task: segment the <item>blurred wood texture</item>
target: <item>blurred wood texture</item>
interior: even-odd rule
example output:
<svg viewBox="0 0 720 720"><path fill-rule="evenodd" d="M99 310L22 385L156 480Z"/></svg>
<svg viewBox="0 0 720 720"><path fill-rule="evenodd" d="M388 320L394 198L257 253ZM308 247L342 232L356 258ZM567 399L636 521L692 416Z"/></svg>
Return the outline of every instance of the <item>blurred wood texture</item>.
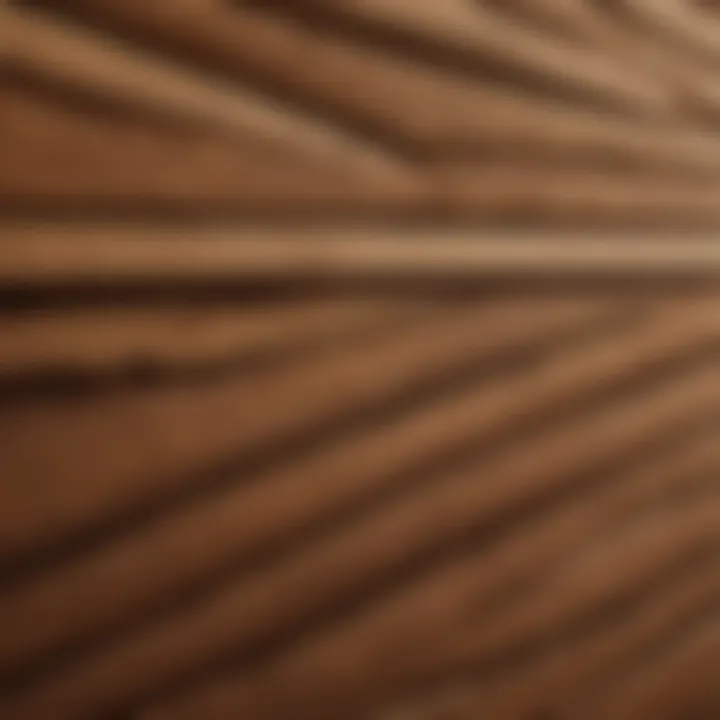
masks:
<svg viewBox="0 0 720 720"><path fill-rule="evenodd" d="M0 719L7 720L715 720L720 709L720 7L698 0L299 0L3 0L0 4Z"/></svg>

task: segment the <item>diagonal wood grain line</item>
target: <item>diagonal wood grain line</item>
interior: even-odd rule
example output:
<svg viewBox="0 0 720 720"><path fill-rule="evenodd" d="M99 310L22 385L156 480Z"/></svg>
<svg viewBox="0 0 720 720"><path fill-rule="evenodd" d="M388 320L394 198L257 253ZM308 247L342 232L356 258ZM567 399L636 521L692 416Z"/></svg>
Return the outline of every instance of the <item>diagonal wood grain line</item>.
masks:
<svg viewBox="0 0 720 720"><path fill-rule="evenodd" d="M289 11L294 7L320 12L337 20L345 18L351 21L347 26L377 32L384 29L393 31L399 40L409 43L419 40L427 47L437 46L447 55L458 57L477 66L490 63L514 70L513 78L530 75L534 84L544 89L569 92L585 100L594 99L652 113L662 112L668 105L668 95L659 87L635 77L633 72L607 58L577 47L552 46L542 41L542 36L522 27L505 22L481 3L470 3L459 0L451 0L440 5L429 0L384 2L376 0L365 0L349 2L326 2L322 0L308 0L297 4L281 3L282 10Z"/></svg>
<svg viewBox="0 0 720 720"><path fill-rule="evenodd" d="M169 66L151 55L127 50L107 37L98 38L89 32L76 30L71 25L39 15L21 13L4 1L0 6L0 61L5 66L25 68L60 82L173 117L216 127L221 131L253 132L259 142L265 140L309 152L333 162L351 162L355 172L377 174L402 173L388 158L376 156L371 148L359 147L355 140L344 138L332 127L303 120L299 113L287 113L277 104L259 97L235 83L231 87L194 74L191 70Z"/></svg>
<svg viewBox="0 0 720 720"><path fill-rule="evenodd" d="M432 616L433 633L442 625L444 635L425 645L415 644L418 660L408 658L408 643L402 648L392 645L382 630L373 629L373 643L381 636L386 642L382 657L393 658L398 667L390 674L385 666L384 679L366 670L373 662L364 655L336 654L345 645L337 644L333 655L342 668L312 658L323 655L316 640L305 645L304 651L292 656L286 655L267 667L241 677L233 676L212 680L196 694L184 692L171 704L170 717L222 717L227 708L237 708L255 718L284 718L292 707L322 707L328 717L339 716L344 706L362 711L373 696L378 697L394 683L396 689L406 683L410 665L425 664L421 679L442 663L453 664L466 655L479 656L487 662L498 663L506 653L517 653L517 637L521 634L529 643L528 632L536 630L534 622L558 622L554 617L535 619L532 615L511 619L505 630L510 635L496 644L473 635L465 625L449 632L450 620L439 624L437 608ZM623 584L636 588L654 587L655 572L665 572L689 562L694 554L713 542L717 552L717 512L709 509L717 500L716 496L706 497L689 509L679 508L672 524L664 517L660 525L673 535L662 547L658 533L651 533L648 525L638 524L637 529L645 532L646 547L638 546L639 556L648 568L626 561L618 567L631 569L631 577L621 576L619 569L612 580L591 602L601 606L619 593ZM587 596L577 595L578 584L558 583L551 590L553 610L563 616L571 631L585 624L592 607ZM394 633L410 638L421 632L429 634L418 618L412 630L397 615L393 620ZM603 548L609 555L605 562L617 564L628 548L611 547ZM333 690L309 680L320 673L334 680ZM268 696L267 687L281 682L286 689L284 696ZM682 551L677 551L676 542L680 532L684 533ZM678 557L677 564L668 566L668 557ZM627 542L631 539L623 532L617 539ZM558 598L579 603L582 610L569 601L558 603ZM601 561L596 555L589 558L593 563ZM342 643L336 635L332 642Z"/></svg>
<svg viewBox="0 0 720 720"><path fill-rule="evenodd" d="M646 0L624 0L620 5L627 11L671 42L678 44L689 54L705 55L710 59L716 61L720 58L717 42L717 23L710 22L707 13L702 13L691 3L678 2L677 0L661 0L656 3L651 3Z"/></svg>
<svg viewBox="0 0 720 720"><path fill-rule="evenodd" d="M183 103L206 115L219 104L206 97L214 83L227 89L226 118L237 124L258 104L245 101L247 81L263 88L278 102L277 123L305 156L293 171L278 158L252 159L209 120L201 124L217 144L245 159L246 172L223 175L206 163L197 170L186 157L176 158L178 173L163 175L156 162L151 184L138 166L147 151L134 150L135 166L108 144L89 155L87 170L70 189L52 175L58 166L36 154L32 182L9 179L2 212L46 212L132 214L147 212L251 215L260 212L322 212L343 215L464 218L487 223L586 224L718 225L716 123L720 90L707 61L691 57L661 32L637 24L627 2L614 9L587 2L550 10L539 0L503 4L458 2L329 3L313 0L297 3L195 2L159 3L150 10L143 3L114 1L57 3L47 0L41 10L5 5L8 63L13 46L31 73L57 74L70 56L62 47L84 48L99 61L67 70L77 85L86 76L91 91L164 105L178 117ZM557 35L551 43L538 14L569 12L573 28L584 10L607 22L582 44ZM338 133L345 138L349 172L332 182L320 147ZM598 111L590 100L615 95L629 105L651 105L639 114L617 108ZM301 133L284 127L310 115L322 129L305 142ZM11 148L21 169L36 143L27 138ZM250 123L242 138L255 136L259 145L268 123ZM167 81L151 83L144 68L156 67ZM575 97L556 97L557 84L574 88ZM157 133L149 145L158 153L168 140ZM445 62L453 53L465 56L465 67ZM264 181L257 187L247 180L251 166ZM84 152L77 127L73 142L75 154ZM302 167L313 173L313 182L303 180ZM530 85L518 81L518 74L534 77ZM516 68L509 76L497 71L499 66ZM44 43L31 43L33 34L45 36ZM57 137L45 140L58 153ZM94 175L103 180L97 188L88 179ZM370 162L377 172L358 172ZM197 82L183 82L183 75L199 77ZM72 152L63 164L73 167Z"/></svg>
<svg viewBox="0 0 720 720"><path fill-rule="evenodd" d="M427 684L380 709L370 712L366 717L384 720L406 717L416 720L440 720L448 715L459 720L469 720L481 714L504 720L523 717L539 708L571 717L583 711L589 695L602 679L643 665L643 656L716 617L720 593L720 576L713 571L716 553L712 552L698 564L690 563L679 576L673 576L625 607L608 622L591 624L556 643L543 644L538 649L500 669L472 667L452 671L428 688ZM708 479L707 473L697 477Z"/></svg>
<svg viewBox="0 0 720 720"><path fill-rule="evenodd" d="M4 556L45 543L94 519L118 514L155 497L169 494L193 481L193 473L261 450L282 438L337 424L339 417L405 396L411 396L426 386L476 369L482 358L503 348L523 348L530 337L540 337L553 328L572 328L584 320L618 317L612 305L587 301L557 307L552 316L539 304L534 308L508 303L495 307L469 305L459 313L442 309L421 323L361 340L362 348L351 343L330 350L321 358L310 357L278 372L213 380L132 392L113 392L52 407L37 402L7 409L2 418L2 430L7 449L2 458L3 475L25 480L4 487L1 507L9 509L0 522ZM62 488L87 472L87 442L91 442L102 460L94 470L93 482L83 492L63 497ZM33 449L41 442L45 452L40 457Z"/></svg>
<svg viewBox="0 0 720 720"><path fill-rule="evenodd" d="M264 14L217 3L196 4L179 13L175 7L160 5L150 17L143 4L94 2L79 5L93 16L108 14L113 22L148 35L155 43L165 41L204 62L213 62L233 75L254 75L278 86L278 93L296 97L300 106L311 101L319 108L336 109L338 123L349 122L384 136L387 143L415 157L464 157L473 152L502 154L525 164L535 151L549 157L576 156L581 164L615 159L630 166L646 166L657 171L691 171L717 173L718 142L713 136L666 125L640 124L564 107L546 100L518 96L481 83L460 79L429 67L420 67L402 56L400 51L383 53L361 44L331 42L316 28L270 20Z"/></svg>
<svg viewBox="0 0 720 720"><path fill-rule="evenodd" d="M675 638L650 660L646 658L641 668L623 677L619 674L614 677L614 682L607 683L602 694L590 697L592 710L589 717L605 717L607 712L616 717L626 719L641 717L651 717L659 712L670 713L693 713L699 717L716 707L718 700L717 675L714 671L720 659L720 629L716 613L698 627L690 628L688 632Z"/></svg>
<svg viewBox="0 0 720 720"><path fill-rule="evenodd" d="M143 602L182 588L197 573L206 573L262 551L264 544L273 547L295 527L310 525L324 514L371 495L398 476L448 454L454 446L473 441L483 444L512 432L520 424L514 414L526 415L531 424L533 412L542 416L535 422L544 423L553 407L573 406L575 396L582 397L588 380L593 381L599 366L620 373L640 360L649 340L652 348L652 332L638 341L637 350L625 347L616 356L596 357L604 332L598 340L596 327L593 347L572 354L558 366L541 365L537 371L518 379L514 373L498 378L499 386L495 392L482 383L472 392L464 385L449 398L442 397L427 408L417 408L411 416L403 415L397 427L386 420L380 429L358 436L358 430L340 446L292 463L283 470L270 469L249 488L239 485L183 508L174 507L172 515L121 542L107 555L102 551L60 573L39 579L43 590L33 593L37 600L66 608L62 625L48 628L49 639L72 633L71 616L86 588L83 577L104 575L110 588L117 573L133 568L135 578L141 567L159 562L170 571L162 582L155 571L153 583L137 585L121 582L127 601L115 592L108 606L95 601L95 612L83 616L82 623L103 622ZM204 552L194 551L194 560L172 570L160 557L202 532L208 541ZM4 606L8 618L14 610L24 612L34 604L24 592ZM22 653L7 636L5 646L17 667ZM45 632L36 623L34 632L22 632L21 642L28 643ZM237 527L238 511L245 515L242 532ZM527 343L540 341L527 336L524 352L530 352ZM426 449L418 457L418 442ZM582 362L593 358L587 367Z"/></svg>
<svg viewBox="0 0 720 720"><path fill-rule="evenodd" d="M93 387L102 382L131 382L138 375L154 378L156 382L175 382L194 376L233 371L262 362L292 363L303 352L314 352L326 345L349 341L397 323L409 322L430 308L423 302L351 297L330 305L322 299L298 299L291 304L272 302L238 312L237 305L228 302L197 307L188 302L146 307L89 307L33 310L0 314L0 394L19 396L36 388L41 392L51 389L54 379L61 389L63 379L69 379L68 392L94 379Z"/></svg>
<svg viewBox="0 0 720 720"><path fill-rule="evenodd" d="M191 614L192 621L182 613L176 620L169 620L152 629L145 640L129 637L121 643L122 650L113 646L108 652L81 665L76 672L66 667L50 685L56 689L51 692L45 684L42 691L20 702L19 706L9 705L9 716L14 718L15 707L56 707L69 707L68 713L85 712L99 702L121 701L129 682L137 689L152 682L162 682L163 672L179 672L184 663L197 664L202 652L219 653L218 642L230 643L236 648L239 641L237 632L228 637L228 622L240 623L252 637L260 631L261 618L268 617L264 622L278 623L275 613L299 612L299 590L281 589L286 582L301 583L304 588L324 588L323 595L328 592L327 585L307 582L308 563L291 556L287 563L281 564L277 570L271 568L269 578L241 585L211 600L209 606L202 605ZM500 465L493 468L492 464L485 470L494 480L488 487L477 486L474 491L483 494L490 493L482 512L491 518L505 503L518 501L527 491L527 483L540 483L543 494L550 491L547 484L551 477L537 478L537 467L552 467L552 476L559 481L572 472L580 472L580 467L592 467L607 454L609 449L621 454L634 446L640 439L661 431L669 425L677 427L679 416L697 416L698 408L706 405L707 379L717 377L716 362L701 367L694 373L675 372L671 383L666 382L628 403L614 403L598 418L591 417L586 423L572 423L569 428L558 428L553 439L539 438L535 450L527 446L519 467L516 452L498 460ZM335 583L361 583L354 564L348 565L348 556L334 536L318 550L311 549L309 558L316 554L324 578L335 577ZM352 546L368 549L366 532L376 537L378 530L373 523L357 523L358 539L352 539L355 531L352 527L342 531ZM414 589L412 593L390 594L388 600L367 615L373 619L386 604L392 606L403 599L410 607L421 601L423 594ZM341 642L348 631L354 635L361 629L351 622L347 629L335 630L326 638L330 648ZM396 522L404 512L397 509L392 512L383 510L379 517L387 516L388 530L394 534L402 532ZM467 577L461 582L458 576L453 583L440 585L455 594L470 583L476 593L478 580ZM329 575L322 556L326 553L352 571L352 577L337 569ZM363 640L356 638L359 644L391 641L374 630ZM457 574L463 562L453 560L440 576ZM569 447L574 448L573 457L564 457L567 469L557 467L558 457ZM445 504L457 495L444 482L436 491L447 497ZM467 506L467 500L452 499L453 516ZM424 512L417 518L448 525L442 518ZM152 670L140 660L148 651L153 655ZM409 518L413 518L412 508L422 502L413 496L408 507ZM705 503L710 518L716 518L716 509L713 503ZM713 525L699 523L696 532L706 532ZM318 641L317 651L323 658L325 643ZM288 596L297 599L293 606L283 602ZM175 649L173 653L168 653L166 643L171 643ZM185 635L180 629L188 623L190 628ZM427 662L431 659L424 654L418 661ZM651 548L653 535L644 540ZM372 672L372 665L366 665L363 672ZM383 548L393 547L393 543L381 543ZM436 500L427 507L441 507ZM401 630L393 626L392 637ZM315 653L315 640L308 651ZM495 500L491 500L494 491L500 494ZM179 641L186 649L179 653ZM293 652L285 656L290 663ZM677 523L682 521L682 515L678 513ZM669 529L670 537L679 537ZM317 602L310 593L308 600ZM296 682L302 683L302 674ZM418 531L418 539L424 534ZM259 707L253 710L262 713Z"/></svg>
<svg viewBox="0 0 720 720"><path fill-rule="evenodd" d="M151 698L165 687L174 687L176 679L200 670L200 678L208 662L211 665L227 653L252 652L257 643L270 642L277 632L290 632L289 640L296 632L301 632L307 621L313 629L315 621L312 618L317 611L321 614L319 627L322 634L324 608L332 609L337 604L360 602L362 605L365 594L374 588L381 598L386 593L393 596L385 580L390 572L398 572L398 566L393 563L400 562L400 573L410 572L412 577L414 562L420 562L423 569L428 561L431 575L446 562L452 564L456 551L452 537L466 527L494 522L493 517L502 518L506 512L501 505L475 506L462 493L458 494L452 474L444 473L441 483L428 486L429 492L411 489L399 497L405 498L370 511L369 515L363 511L359 521L330 532L327 541L321 540L317 555L311 545L306 554L301 549L297 556L294 553L284 560L282 555L276 556L277 568L274 563L254 577L266 578L255 582L261 593L255 601L257 610L252 610L253 594L248 597L247 585L240 579L239 587L243 589L238 591L231 583L228 596L221 587L210 593L207 606L200 593L198 607L189 611L202 629L203 644L197 646L197 634L186 638L191 643L184 653L172 653L173 663L169 665L158 658L153 663L153 672L139 677L136 674L145 662L139 660L153 648L152 652L161 652L167 643L181 642L183 635L180 630L186 622L183 608L153 617L149 626L140 625L130 631L128 642L110 638L110 645L101 644L96 657L105 658L98 664L98 676L90 675L91 678L107 677L88 684L98 690L89 690L87 680L70 681L68 713L106 711L118 704L141 702L144 697ZM716 405L714 394L707 389L717 387L715 354L710 370L701 371L699 378L691 377L698 358L706 362L708 350L716 347L717 334L716 306L711 302L681 303L676 300L647 305L646 313L635 317L635 327L611 325L605 333L595 337L595 347L586 340L573 353L568 347L558 346L559 355L549 365L530 366L530 371L520 369L510 376L505 386L497 386L496 407L499 415L493 415L493 404L488 402L493 396L488 387L477 396L467 396L466 391L459 395L464 399L455 409L452 400L448 405L449 419L459 412L458 408L467 407L467 419L460 415L461 425L450 423L447 435L434 438L438 449L447 443L459 441L458 430L464 426L477 438L481 420L488 430L490 443L498 435L498 418L505 417L510 430L518 423L517 414L531 414L533 402L536 402L541 422L552 418L553 432L560 431L559 436L547 446L544 434L537 440L516 438L527 453L527 467L532 475L537 475L538 468L552 467L556 480L601 468L612 457L622 458L624 452L629 452L637 443L647 443L653 437L658 441L662 433L680 433L699 413L712 412ZM27 588L29 594L20 588L20 595L15 596L15 610L10 606L9 613L28 613L28 621L34 616L63 619L53 627L52 625L37 624L39 641L27 658L31 663L38 662L36 652L55 651L70 642L81 641L84 634L92 633L144 603L156 602L152 595L152 584L138 586L147 588L147 595L126 595L125 601L113 593L119 599L116 605L111 597L107 605L97 605L94 616L77 616L84 623L84 630L76 626L75 637L66 634L70 627L67 620L72 617L72 607L82 608L83 597L96 596L96 584L103 573L109 589L120 582L121 576L113 575L113 568L125 568L135 576L143 551L152 548L157 539L160 541L156 548L178 551L175 542L183 537L189 538L187 528L195 527L201 530L206 517L209 526L216 527L222 499L215 505L209 505L210 515L195 516L193 508L188 507L189 526L176 526L176 517L168 517L169 525L160 525L160 536L154 535L155 528L149 527L150 533L132 537L130 547L136 546L141 553L135 557L126 554L128 544L121 543L117 563L105 564L112 555L106 555L107 547L101 547L99 555L77 566L75 575L67 575L61 566L56 576L51 575L49 585L40 576L40 585ZM578 325L578 317L612 317L612 313L596 311L602 307L592 303L558 303L558 301L544 301L538 315L526 315L530 307L525 303L515 304L515 310L499 312L495 309L484 317L501 329L514 314L515 322L522 320L513 330L521 347L526 347L531 326L537 333L538 342L549 328L538 325L538 319L544 316L554 324L558 322L557 311L565 306L571 310L568 316L568 328ZM335 562L336 557L343 567L353 568L352 584L342 591L342 585L332 592L339 592L339 596L319 594L308 598L309 606L297 605L293 608L282 609L273 598L301 597L300 586L296 589L278 590L275 583L295 582L296 573L300 573L303 585L307 584L314 557L317 557L318 581L310 583L313 587L324 588L323 593L329 592L324 579L333 574L339 584L341 578L340 566L335 571L329 571L326 562ZM580 421L571 412L569 427L572 433L579 433L578 437L569 437L561 431L568 424L561 421L561 416L547 415L548 408L570 401L570 410L575 402L572 397L596 393L605 398L603 405L607 408L600 414L607 417L599 426L607 430L598 430L593 405L585 405L584 400L575 409L580 412ZM670 394L672 412L657 411L656 402L658 401L653 389L667 385L667 371L677 380L685 375L683 383L692 378L691 388L698 382L706 389L700 394L683 390L679 395L673 383ZM375 554L368 556L367 576L358 570L363 567L361 556L356 563L353 548L367 549L369 537L386 547L397 547L402 553L393 561L394 554L386 555L379 564ZM234 542L231 523L226 524L228 535L222 541L219 534L213 543L222 551L215 561L210 553L197 557L201 577L207 562L219 562L218 570L222 570L224 552L235 552L227 543ZM41 699L39 707L32 703L26 705L24 700L8 701L8 717L37 717L48 710ZM604 387L616 375L623 392L630 392L633 398L639 393L641 398L648 398L639 404L642 409L628 414L628 400L611 393L606 397ZM502 452L499 460L489 459L489 469L483 459L480 468L492 479L492 486L508 487L513 481L503 480ZM254 621L240 635L228 634L228 627L238 622L238 592L243 603L248 603L248 615ZM13 645L12 635L7 635L9 659L12 665L23 659L22 643L35 642L25 633L15 635L21 645ZM413 516L435 525L438 529L430 533L429 528L405 533L402 519L406 515L414 523ZM78 677L85 678L88 665L82 652L76 663L71 660L72 654L66 658L69 664L57 667L61 677L65 677L65 668L77 667ZM396 458L397 436L388 433L387 427L378 435L379 448L387 447ZM61 688L57 696L52 674L46 680L40 680L40 688L52 688L48 691L49 702L60 702L57 698L65 697ZM464 317L455 329L465 328L458 337L458 354L453 364L469 350L462 332L467 332L468 325ZM565 459L569 464L567 470L558 470L557 460L568 446L576 449L574 457ZM180 576L168 576L170 584L158 589L166 594L187 581ZM540 497L553 498L550 477L536 478L543 490ZM353 439L349 443L350 451L378 458L377 452L366 452L373 445L353 447ZM508 479L518 472L517 454L511 451ZM437 325L424 326L418 338L424 333L426 337L437 339ZM530 642L532 634L525 625L519 625L518 636ZM427 427L438 420L437 407L429 407ZM264 479L271 482L266 499L277 496L277 487L272 487L273 473ZM418 516L413 508L432 507L438 514L427 516L423 510ZM352 455L340 455L339 467L352 463ZM691 403L682 412L675 405L678 398ZM468 315L476 324L483 314L477 310ZM248 513L247 497L240 488L240 501ZM643 419L647 414L660 424L648 426ZM148 567L160 560L161 556L146 555L151 561ZM361 597L345 596L355 586ZM423 429L422 416L419 423L411 421L409 426ZM490 583L494 593L501 588L502 582ZM709 500L708 512L711 516L716 501ZM272 526L257 526L267 539L267 530ZM417 547L410 543L411 538L424 539ZM611 434L599 447L596 438ZM297 383L302 384L303 373L296 373ZM450 536L443 534L449 526L455 528ZM704 462L702 453L689 457ZM54 610L50 613L41 610L43 604ZM447 321L448 313L440 313L439 319ZM262 544L263 534L251 541ZM312 465L308 468L308 480L314 473ZM329 353L332 362L337 362L337 355ZM680 532L670 531L676 539L681 537ZM522 464L518 482L522 488ZM385 353L377 358L384 357L384 363L391 355ZM254 513L259 518L268 516L261 512ZM388 338L380 338L381 344L387 344ZM169 534L163 535L163 528L168 526ZM393 542L392 537L401 538L401 543ZM299 570L292 565L299 558ZM19 619L15 627L22 628L22 621ZM445 506L448 516L439 512ZM593 384L604 378L593 391ZM357 528L357 536L353 539L353 528ZM216 611L208 612L207 607L215 607ZM459 475L460 488L465 483ZM704 525L700 525L698 532L704 532ZM288 507L292 504L292 495L288 499ZM657 368L668 367L658 374ZM41 697L46 697L46 691L39 692ZM440 357L449 351L444 347ZM554 515L546 515L551 523ZM578 608L585 602L578 599ZM577 387L572 379L576 373ZM68 671L73 679L75 670ZM585 435L587 441L577 440ZM458 578L453 587L461 584ZM147 640L136 640L147 635ZM328 552L330 560L323 559ZM647 543L653 544L652 535ZM513 397L517 403L513 410ZM222 611L224 601L227 609ZM485 331L490 325L482 326ZM533 387L536 399L533 401ZM426 437L432 442L432 435Z"/></svg>
<svg viewBox="0 0 720 720"><path fill-rule="evenodd" d="M96 104L31 86L16 77L12 82L0 83L0 96L3 162L0 166L0 203L4 213L23 216L35 223L48 211L80 212L91 217L112 211L116 220L122 212L134 214L134 220L156 217L170 219L175 215L209 214L230 209L257 212L278 207L278 199L289 198L293 203L326 208L335 202L367 204L373 196L382 196L390 208L412 198L412 191L387 182L365 183L360 174L335 169L313 157L300 162L289 152L272 151L250 133L230 140L202 129L196 132L150 124L100 111Z"/></svg>
<svg viewBox="0 0 720 720"><path fill-rule="evenodd" d="M458 447L471 442L473 447L488 446L526 424L543 425L565 408L575 411L576 405L649 371L657 354L665 362L675 353L685 355L687 338L699 339L698 326L676 324L674 317L661 317L640 329L631 326L621 334L598 334L574 351L565 348L562 358L496 380L493 389L481 383L475 391L463 386L459 393L415 410L412 415L359 437L355 434L344 443L303 461L295 461L284 470L270 469L249 488L241 484L183 509L174 507L170 516L108 549L103 548L65 569L40 577L38 583L0 603L5 618L22 613L12 625L23 629L15 641L12 633L6 636L0 664L17 667L29 649L55 643L120 617L123 613L173 593L192 582L193 576L216 572L224 566L261 551L264 545L274 546L295 527L306 526L330 512L373 493L373 486L394 485L396 477L411 476ZM203 549L188 550L188 558L181 568L168 562L181 545L201 535L207 540ZM107 588L119 588L102 604L96 588L99 577ZM123 574L130 571L136 581L143 567L148 567L148 583L133 583ZM29 631L20 617L45 616L48 624L36 622ZM93 610L84 609L74 622L75 611L85 607L83 599L88 591L93 595ZM42 606L63 608L60 624L54 615L40 610ZM238 517L245 516L242 529L238 529ZM166 567L165 576L158 575L157 567ZM401 494L417 491L400 487Z"/></svg>
<svg viewBox="0 0 720 720"><path fill-rule="evenodd" d="M706 0L205 0L0 0L0 719L167 718L171 720L672 720L720 718L720 295L720 139L720 5Z"/></svg>
<svg viewBox="0 0 720 720"><path fill-rule="evenodd" d="M720 110L720 85L712 68L712 63L691 53L683 53L668 45L659 34L644 32L642 27L626 22L617 3L613 7L601 4L571 0L513 0L494 4L498 11L506 12L515 18L533 22L546 32L559 33L561 37L568 37L626 59L628 63L638 63L654 76L659 76L675 89L677 109L689 119L711 129L715 128Z"/></svg>

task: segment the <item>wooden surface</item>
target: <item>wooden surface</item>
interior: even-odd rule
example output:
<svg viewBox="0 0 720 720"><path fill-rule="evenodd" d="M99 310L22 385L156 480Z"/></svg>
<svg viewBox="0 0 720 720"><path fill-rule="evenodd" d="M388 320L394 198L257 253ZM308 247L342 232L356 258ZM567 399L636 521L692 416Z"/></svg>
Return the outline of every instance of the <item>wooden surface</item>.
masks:
<svg viewBox="0 0 720 720"><path fill-rule="evenodd" d="M13 214L88 212L96 216L132 212L163 216L302 217L460 219L491 222L615 225L628 224L715 226L719 220L718 189L720 146L715 129L720 109L720 83L715 72L720 51L711 41L720 19L710 3L626 1L608 4L586 0L517 0L474 2L470 0L306 0L265 2L210 0L147 3L136 0L46 0L25 3L6 0L0 5L1 125L4 160L0 169L2 209Z"/></svg>
<svg viewBox="0 0 720 720"><path fill-rule="evenodd" d="M720 12L714 3L673 0L308 0L260 2L220 0L6 0L0 3L0 719L9 720L713 720L720 717L720 441Z"/></svg>

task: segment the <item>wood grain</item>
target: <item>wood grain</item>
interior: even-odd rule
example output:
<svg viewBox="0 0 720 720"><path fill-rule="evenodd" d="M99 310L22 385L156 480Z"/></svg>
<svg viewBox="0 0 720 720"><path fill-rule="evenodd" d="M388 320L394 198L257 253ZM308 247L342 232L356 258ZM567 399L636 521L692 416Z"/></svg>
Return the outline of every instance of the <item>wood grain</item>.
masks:
<svg viewBox="0 0 720 720"><path fill-rule="evenodd" d="M700 52L706 9L684 14L675 4L650 12L642 3L624 2L610 9L598 3L488 2L285 2L259 3L218 0L147 5L138 1L3 3L0 98L9 176L0 184L3 213L137 214L148 213L279 217L323 213L344 217L461 218L497 223L716 226L719 146L714 129L720 97L709 54Z"/></svg>
<svg viewBox="0 0 720 720"><path fill-rule="evenodd" d="M719 13L716 3L673 0L171 0L0 0L0 719L9 720L696 720L720 717L720 144Z"/></svg>
<svg viewBox="0 0 720 720"><path fill-rule="evenodd" d="M358 301L307 309L265 310L262 332L238 305L236 331L221 347L197 345L192 361L207 357L211 373L186 379L184 347L158 335L157 374L141 381L116 375L137 351L137 326L114 308L68 309L53 318L35 309L19 327L50 342L53 327L77 328L89 318L110 323L113 345L75 345L76 355L24 368L26 373L92 372L100 361L116 366L79 395L51 402L41 394L13 395L3 413L3 477L23 479L4 485L2 533L6 584L0 602L5 628L0 652L5 717L95 717L149 707L172 717L338 717L352 711L384 713L384 704L422 704L424 693L403 701L415 684L438 683L426 711L446 700L444 685L466 677L468 664L501 670L516 645L527 648L508 668L531 687L567 657L579 652L586 685L619 653L639 652L645 634L634 640L625 618L604 620L622 639L606 648L581 631L597 611L626 597L660 595L660 631L680 613L690 613L717 584L717 452L718 350L717 301L707 297L610 300L541 297L394 303ZM248 354L305 317L341 322L335 341L316 339L312 350L280 345L281 362L266 369L215 369L215 353ZM466 705L502 702L500 679L481 671L479 681L464 680ZM568 702L572 686L541 682L541 701ZM556 627L543 648L543 666L523 668L535 638ZM698 552L707 568L687 582L673 579ZM166 328L166 315L145 311L142 320ZM4 373L17 373L17 356L10 355ZM209 335L215 327L210 307L204 311ZM286 689L282 695L265 690L278 682ZM396 655L392 674L381 659ZM506 597L502 614L491 598Z"/></svg>

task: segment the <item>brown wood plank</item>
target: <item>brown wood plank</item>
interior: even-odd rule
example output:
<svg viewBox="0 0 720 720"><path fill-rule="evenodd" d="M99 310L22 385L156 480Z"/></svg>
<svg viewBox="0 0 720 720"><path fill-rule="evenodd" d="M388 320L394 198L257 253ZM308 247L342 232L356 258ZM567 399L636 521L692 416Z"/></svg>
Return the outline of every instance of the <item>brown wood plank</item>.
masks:
<svg viewBox="0 0 720 720"><path fill-rule="evenodd" d="M180 0L0 0L0 719L9 720L708 720L720 717L720 144L720 7L703 0Z"/></svg>

